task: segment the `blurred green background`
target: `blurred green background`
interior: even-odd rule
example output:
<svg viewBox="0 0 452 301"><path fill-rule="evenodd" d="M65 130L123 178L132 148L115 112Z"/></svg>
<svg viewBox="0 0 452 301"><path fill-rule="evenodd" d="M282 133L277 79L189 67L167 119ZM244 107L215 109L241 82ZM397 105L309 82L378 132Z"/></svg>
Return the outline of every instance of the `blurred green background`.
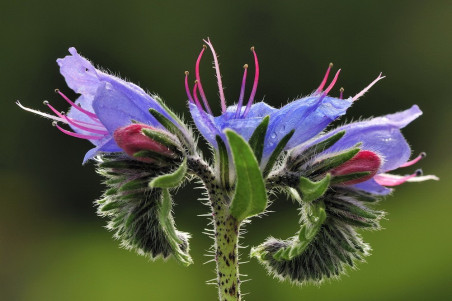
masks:
<svg viewBox="0 0 452 301"><path fill-rule="evenodd" d="M75 97L59 74L55 59L66 55L68 47L73 46L94 62L162 96L173 109L187 116L183 79L185 70L192 70L204 38L210 37L219 53L226 95L230 102L238 97L243 63L253 63L249 48L254 44L260 58L261 76L257 97L277 106L316 89L329 62L333 61L343 72L335 90L343 85L346 97L357 93L382 71L387 77L349 110L347 120L379 115L406 109L416 102L425 114L403 131L416 153L426 151L429 157L418 164L427 173L441 176L441 182L409 183L398 188L395 196L389 197L379 205L389 212L387 220L383 221L384 231L364 233L364 239L374 247L373 255L341 279L316 286L298 287L272 279L254 259L242 265L241 272L248 275L242 289L248 300L443 300L452 298L450 217L451 211L451 105L450 90L452 75L452 1L447 1L251 1L13 1L7 0L0 3L0 78L2 98L0 182L2 189L0 219L0 300L216 300L216 289L204 283L214 277L214 264L203 264L208 258L204 256L212 241L202 233L208 221L198 215L206 213L208 208L196 201L201 192L190 185L177 193L175 214L178 227L193 234L191 242L194 265L184 269L173 260L152 262L120 248L104 227L106 221L97 217L92 203L104 189L92 163L81 167L82 156L90 147L89 143L61 134L48 121L20 110L14 103L18 99L27 106L45 110L42 101L47 98L61 110L68 109L53 91L56 87ZM247 233L242 241L245 246L257 245L270 235L286 239L297 230L296 206L281 199L270 207L276 212L247 226ZM208 58L202 63L204 86L214 110L219 112L214 75ZM247 261L248 248L243 249L242 260Z"/></svg>

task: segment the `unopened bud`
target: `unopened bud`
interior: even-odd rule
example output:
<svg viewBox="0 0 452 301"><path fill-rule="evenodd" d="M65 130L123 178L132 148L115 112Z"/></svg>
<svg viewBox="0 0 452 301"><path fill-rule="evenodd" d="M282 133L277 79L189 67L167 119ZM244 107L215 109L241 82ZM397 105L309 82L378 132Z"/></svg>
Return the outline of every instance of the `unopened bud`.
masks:
<svg viewBox="0 0 452 301"><path fill-rule="evenodd" d="M114 138L119 147L123 149L125 153L139 161L150 163L164 163L161 161L169 161L177 158L180 153L177 140L173 135L165 131L143 124L138 123L119 128L114 133Z"/></svg>
<svg viewBox="0 0 452 301"><path fill-rule="evenodd" d="M362 150L357 153L354 157L337 167L330 171L331 175L333 176L333 182L339 183L345 185L350 185L360 183L368 180L375 176L379 169L381 165L381 158L375 153L371 151L366 150ZM335 177L337 181L334 181Z"/></svg>

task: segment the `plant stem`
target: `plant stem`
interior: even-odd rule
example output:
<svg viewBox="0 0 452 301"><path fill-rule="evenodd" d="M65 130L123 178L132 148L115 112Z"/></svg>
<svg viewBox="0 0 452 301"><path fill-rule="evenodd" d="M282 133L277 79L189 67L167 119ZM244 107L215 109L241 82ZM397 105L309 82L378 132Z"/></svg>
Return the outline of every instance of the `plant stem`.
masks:
<svg viewBox="0 0 452 301"><path fill-rule="evenodd" d="M227 189L223 187L208 164L198 157L188 157L187 163L189 171L199 177L203 182L207 190L212 211L214 231L215 234L214 239L217 279L217 283L220 301L241 301L240 288L238 254L238 241L240 224L235 218L230 215L229 210L230 198Z"/></svg>
<svg viewBox="0 0 452 301"><path fill-rule="evenodd" d="M212 207L214 215L215 237L216 264L217 272L217 280L220 300L235 301L240 299L240 285L239 274L238 251L239 222L229 214L229 210L228 206L223 204L223 206L218 202L212 202Z"/></svg>

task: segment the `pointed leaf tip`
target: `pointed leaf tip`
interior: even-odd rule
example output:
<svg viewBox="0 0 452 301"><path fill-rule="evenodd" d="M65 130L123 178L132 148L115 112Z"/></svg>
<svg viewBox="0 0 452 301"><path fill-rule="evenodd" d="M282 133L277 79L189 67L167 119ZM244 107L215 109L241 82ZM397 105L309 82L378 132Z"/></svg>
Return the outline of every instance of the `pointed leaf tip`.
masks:
<svg viewBox="0 0 452 301"><path fill-rule="evenodd" d="M149 183L149 187L154 188L172 188L176 187L183 181L187 171L187 159L185 158L181 165L172 173L159 176L155 178Z"/></svg>
<svg viewBox="0 0 452 301"><path fill-rule="evenodd" d="M300 177L300 183L298 187L302 194L302 199L303 201L308 203L313 201L319 198L325 193L329 186L331 178L331 174L327 174L322 180L315 182L314 182L309 179L304 177Z"/></svg>

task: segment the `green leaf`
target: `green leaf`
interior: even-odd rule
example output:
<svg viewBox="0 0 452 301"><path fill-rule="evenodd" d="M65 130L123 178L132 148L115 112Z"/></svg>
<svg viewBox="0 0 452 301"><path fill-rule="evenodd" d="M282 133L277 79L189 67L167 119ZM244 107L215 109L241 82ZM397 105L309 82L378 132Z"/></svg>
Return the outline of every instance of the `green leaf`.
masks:
<svg viewBox="0 0 452 301"><path fill-rule="evenodd" d="M311 174L315 174L315 175L324 173L346 162L352 158L360 151L360 147L355 147L340 153L336 154L334 154L314 164L311 169Z"/></svg>
<svg viewBox="0 0 452 301"><path fill-rule="evenodd" d="M183 181L187 171L187 159L185 158L184 160L177 170L176 170L172 173L159 176L155 178L149 183L149 187L154 188L171 188L176 187Z"/></svg>
<svg viewBox="0 0 452 301"><path fill-rule="evenodd" d="M218 146L219 154L219 159L218 157L220 169L220 178L222 182L223 187L224 187L228 188L230 184L229 183L229 160L226 146L224 142L221 137L217 135L216 137L216 141Z"/></svg>
<svg viewBox="0 0 452 301"><path fill-rule="evenodd" d="M302 200L307 203L309 203L317 199L323 195L325 193L329 186L331 177L328 173L322 180L315 182L314 182L309 179L304 177L300 177L300 182L298 187L302 194Z"/></svg>
<svg viewBox="0 0 452 301"><path fill-rule="evenodd" d="M255 155L258 162L260 163L262 157L264 145L265 136L266 134L269 122L270 116L266 115L268 116L265 116L261 123L257 126L250 139L249 140L249 144Z"/></svg>
<svg viewBox="0 0 452 301"><path fill-rule="evenodd" d="M282 138L271 155L264 169L263 176L265 179L272 169L282 151L284 150L284 148L287 144L293 135L295 131L296 130L292 130Z"/></svg>
<svg viewBox="0 0 452 301"><path fill-rule="evenodd" d="M371 174L371 172L367 171L363 172L359 172L347 174L346 175L334 176L331 181L331 184L337 184L350 181L353 180L359 179L367 176Z"/></svg>
<svg viewBox="0 0 452 301"><path fill-rule="evenodd" d="M180 146L172 139L167 135L159 131L144 128L143 130L142 128L142 133L151 139L167 147L172 151L180 154L181 152Z"/></svg>
<svg viewBox="0 0 452 301"><path fill-rule="evenodd" d="M237 181L235 187L235 192L230 207L231 215L240 221L257 214L261 213L266 209L267 201L266 189L258 163L250 146L240 135L231 130L225 130L232 153L233 160L237 177Z"/></svg>
<svg viewBox="0 0 452 301"><path fill-rule="evenodd" d="M173 251L172 255L181 263L186 266L187 266L193 263L192 259L188 253L181 250L180 246L183 242L180 238L181 235L188 235L185 233L180 232L175 229L174 220L171 215L172 211L172 201L168 189L162 189L162 197L158 212L158 218L163 230L167 237L168 241Z"/></svg>
<svg viewBox="0 0 452 301"><path fill-rule="evenodd" d="M179 127L166 117L162 114L154 109L150 108L149 111L152 116L163 126L170 132L178 137L185 145L191 149L193 148L193 144L192 142L188 140L187 136L183 133Z"/></svg>
<svg viewBox="0 0 452 301"><path fill-rule="evenodd" d="M322 152L327 149L333 145L345 135L345 131L341 131L337 133L321 142L314 145L302 151L302 153L294 158L291 158L289 165L291 165L288 167L292 170L296 169L301 165L311 158L313 155L318 154Z"/></svg>

